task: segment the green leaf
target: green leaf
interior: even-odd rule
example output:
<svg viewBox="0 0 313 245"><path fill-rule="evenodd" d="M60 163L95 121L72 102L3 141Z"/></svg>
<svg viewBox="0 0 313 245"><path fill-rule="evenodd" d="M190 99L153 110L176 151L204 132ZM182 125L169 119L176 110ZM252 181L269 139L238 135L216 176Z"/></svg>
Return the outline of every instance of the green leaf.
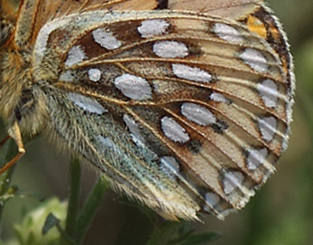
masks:
<svg viewBox="0 0 313 245"><path fill-rule="evenodd" d="M49 230L55 226L57 226L60 222L60 220L55 216L51 213L49 213L45 221L44 225L42 229L42 234L45 235Z"/></svg>

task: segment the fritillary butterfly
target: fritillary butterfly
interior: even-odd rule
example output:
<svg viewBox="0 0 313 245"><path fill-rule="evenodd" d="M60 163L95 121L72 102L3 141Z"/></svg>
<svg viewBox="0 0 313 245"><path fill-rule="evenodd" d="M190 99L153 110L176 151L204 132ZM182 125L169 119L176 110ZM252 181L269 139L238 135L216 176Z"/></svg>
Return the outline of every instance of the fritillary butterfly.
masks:
<svg viewBox="0 0 313 245"><path fill-rule="evenodd" d="M256 191L275 170L275 164L287 145L293 100L294 80L292 59L286 37L278 20L262 0L83 0L79 1L65 0L23 0L17 11L5 0L2 7L0 41L1 49L0 114L8 128L8 134L17 144L18 154L2 168L1 173L15 163L25 152L21 135L35 135L42 132L89 163L104 174L111 186L146 204L166 219L198 219L199 212L209 213L221 219L231 211L243 208Z"/></svg>

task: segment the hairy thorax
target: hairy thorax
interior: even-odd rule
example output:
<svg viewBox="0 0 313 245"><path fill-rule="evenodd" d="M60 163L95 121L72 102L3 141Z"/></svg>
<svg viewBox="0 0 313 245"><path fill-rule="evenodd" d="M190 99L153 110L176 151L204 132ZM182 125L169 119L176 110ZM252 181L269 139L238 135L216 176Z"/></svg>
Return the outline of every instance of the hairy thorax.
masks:
<svg viewBox="0 0 313 245"><path fill-rule="evenodd" d="M1 76L0 85L0 116L9 128L14 121L18 121L20 127L23 133L31 134L32 135L38 133L43 126L45 121L47 118L46 99L44 94L40 89L39 83L34 83L32 77L32 66L30 61L31 57L31 52L27 51L18 51L14 48L10 49L0 49L0 62L1 60L0 71Z"/></svg>

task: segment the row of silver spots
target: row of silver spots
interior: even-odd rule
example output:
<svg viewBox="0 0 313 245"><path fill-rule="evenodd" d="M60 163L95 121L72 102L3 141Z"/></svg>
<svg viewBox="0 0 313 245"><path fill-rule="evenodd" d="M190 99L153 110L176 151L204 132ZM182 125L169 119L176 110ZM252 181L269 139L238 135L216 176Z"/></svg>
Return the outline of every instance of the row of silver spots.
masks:
<svg viewBox="0 0 313 245"><path fill-rule="evenodd" d="M258 83L256 88L263 101L264 105L268 108L275 109L277 106L279 96L278 86L273 80L269 79L265 79ZM246 48L239 56L242 61L252 68L254 71L265 74L269 72L269 67L268 62L264 55L258 50L251 48ZM222 39L230 43L236 44L244 44L245 40L241 35L239 31L235 27L222 23L218 23L214 25L213 31ZM258 126L260 130L262 138L267 142L269 142L273 139L277 129L278 125L277 119L272 116L268 117L258 118ZM266 162L266 159L269 154L268 149L264 147L265 148L257 148L259 149L252 148L248 150L247 161L247 166L249 170L253 171ZM265 175L263 179L263 183L266 181L267 175ZM284 100L286 98L281 98Z"/></svg>
<svg viewBox="0 0 313 245"><path fill-rule="evenodd" d="M188 56L189 52L187 45L181 42L173 41L158 41L153 46L153 50L156 55L163 58L183 58ZM177 64L173 63L172 68L173 74L179 78L193 81L204 82L210 82L212 79L212 75L208 72L195 67L188 66L184 64ZM259 51L254 49L248 48L239 55L240 58L255 71L264 73L268 72L268 65L265 56ZM269 79L266 79L257 85L257 89L265 105L270 108L275 108L277 104L277 100L279 95L278 91L278 87L275 82ZM166 30L170 24L163 20L149 20L144 22L137 28L143 38L152 37L150 36L165 34ZM110 50L119 48L122 44L114 35L113 33L106 29L98 28L92 32L95 41L101 46ZM223 39L230 42L236 43L245 41L234 27L224 24L216 23L213 29L218 36ZM75 46L69 51L67 60L65 62L66 66L72 66L86 59L83 48L79 46ZM96 68L91 68L88 74L90 81L96 82L101 80L101 71ZM147 26L153 27L149 30ZM144 79L139 77L138 76L138 80ZM148 29L151 33L147 33Z"/></svg>
<svg viewBox="0 0 313 245"><path fill-rule="evenodd" d="M246 48L239 56L242 60L254 70L261 73L265 73L269 72L269 66L266 58L260 51L250 48ZM269 79L265 79L265 80L261 82L257 85L257 89L260 94L263 101L266 107L270 108L274 108L276 107L279 94L277 84L273 81ZM215 24L213 29L216 34L222 39L228 42L232 43L243 44L245 40L236 28L226 24L219 23Z"/></svg>
<svg viewBox="0 0 313 245"><path fill-rule="evenodd" d="M264 55L258 50L251 48L246 48L239 56L240 59L256 72L265 74L269 72L269 67L268 62ZM277 83L270 79L265 79L257 84L257 90L266 107L272 109L276 108L279 95ZM244 39L236 28L225 24L219 24L219 23L214 26L215 33L222 39L228 42L235 44L235 43L242 44L244 43ZM246 158L247 167L250 171L254 171L264 164L269 154L268 150L266 147L257 149L253 148L249 149ZM265 117L257 119L262 138L269 143L273 139L278 125L277 119L272 116L270 117ZM228 172L225 174L224 185L224 192L228 194L232 193L237 188L241 188L242 184L244 181L244 177L241 172ZM209 212L217 208L221 198L215 193L209 192L205 196L207 201L211 207L205 207L205 210ZM249 198L243 199L238 203L243 205L245 205ZM265 182L270 172L264 174L262 183ZM251 196L255 195L253 190L246 196Z"/></svg>
<svg viewBox="0 0 313 245"><path fill-rule="evenodd" d="M182 58L188 56L188 48L184 43L175 41L158 41L153 46L153 50L156 55L163 58ZM191 67L183 64L172 64L173 74L180 78L194 81L205 82L210 82L212 79L212 75L208 72L195 67ZM243 61L256 71L266 73L268 70L267 60L261 52L250 48L243 51L239 56ZM272 80L267 79L256 86L266 106L270 108L275 108L277 102L278 92L278 87ZM114 49L118 48L123 44L114 35L113 33L106 29L100 28L93 31L94 40L103 47L109 49ZM141 33L142 37L149 37L152 35L159 35L164 33L169 24L163 20L150 20L148 21L144 21L140 27L137 29L143 33ZM243 41L238 31L233 27L225 24L217 23L214 28L214 30L219 37L227 41L236 43ZM71 66L83 61L86 57L81 46L75 46L68 52L68 57L65 63L67 66ZM101 71L95 68L91 68L88 74L90 80L95 82L100 80L101 75ZM141 29L142 25L146 31L148 24L155 28L149 35Z"/></svg>
<svg viewBox="0 0 313 245"><path fill-rule="evenodd" d="M267 58L263 55L261 51L253 48L245 48L238 56L240 59L256 72L266 74L270 72L270 70ZM282 98L279 93L278 86L272 79L265 79L258 83L256 88L264 104L267 108L274 109L277 107L278 99L280 96L284 102L287 98ZM234 26L222 23L218 23L214 25L213 30L218 37L232 44L244 44L246 40ZM269 155L268 149L264 147L262 148L255 148L251 147L248 151L246 158L247 166L249 170L254 171L264 164L268 166L267 158ZM262 138L267 142L272 141L278 128L278 123L276 118L272 116L260 118L258 120L258 125ZM268 171L263 178L262 184L264 183L272 171ZM272 170L272 167L267 168Z"/></svg>

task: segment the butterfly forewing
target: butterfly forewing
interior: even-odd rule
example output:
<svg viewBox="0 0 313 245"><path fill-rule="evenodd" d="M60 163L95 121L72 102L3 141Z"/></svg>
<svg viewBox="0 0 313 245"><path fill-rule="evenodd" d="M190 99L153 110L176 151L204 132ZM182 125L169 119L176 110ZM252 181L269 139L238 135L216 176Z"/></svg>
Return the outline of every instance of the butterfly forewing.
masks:
<svg viewBox="0 0 313 245"><path fill-rule="evenodd" d="M127 1L104 1L103 6L96 1L78 5L76 11L70 10L66 4L54 5L54 18L37 27L38 33L33 36L32 60L34 85L44 99L50 119L48 132L91 163L105 175L114 188L140 200L168 219L197 219L198 212L205 211L222 219L229 211L243 208L255 191L275 170L275 164L285 147L288 137L292 99L293 84L292 65L287 43L278 23L261 1L206 1L206 7L183 1L158 1ZM48 2L44 1L36 7L42 8Z"/></svg>

